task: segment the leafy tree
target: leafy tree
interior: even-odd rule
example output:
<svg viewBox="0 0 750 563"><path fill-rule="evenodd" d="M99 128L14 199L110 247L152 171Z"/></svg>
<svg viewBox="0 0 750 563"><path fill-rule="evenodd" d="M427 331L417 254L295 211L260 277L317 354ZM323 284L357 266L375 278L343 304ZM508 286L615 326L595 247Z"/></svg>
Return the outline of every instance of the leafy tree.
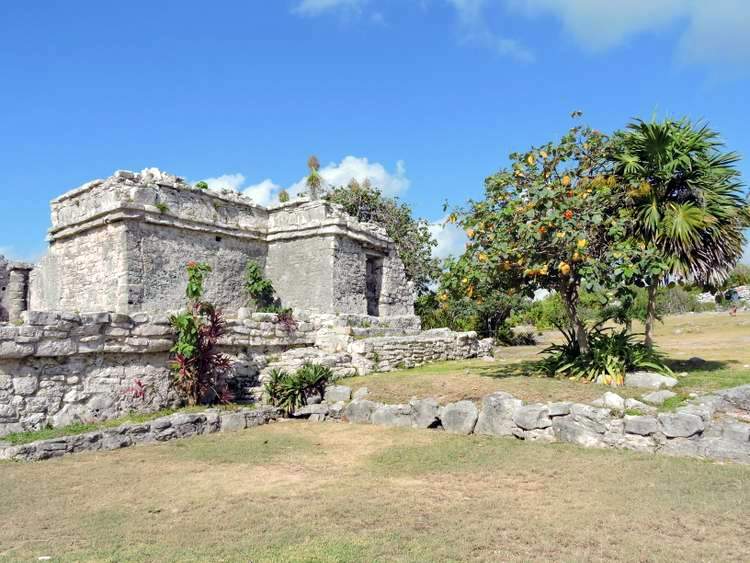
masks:
<svg viewBox="0 0 750 563"><path fill-rule="evenodd" d="M704 124L693 124L687 119L675 120L667 119L662 122L632 121L625 132L615 137L615 172L627 187L628 204L634 209L632 235L641 241L643 251L638 269L642 275L642 282L648 289L648 301L645 343L651 346L656 310L657 287L671 276L691 279L700 284L720 286L742 255L745 239L742 229L750 225L750 212L742 195L737 164L739 157L736 153L722 152L724 147L717 133Z"/></svg>
<svg viewBox="0 0 750 563"><path fill-rule="evenodd" d="M347 186L334 188L325 196L329 202L341 205L348 214L363 222L371 222L382 226L390 238L394 240L400 257L405 267L407 279L413 283L418 294L422 295L429 291L430 284L440 275L439 261L432 256L432 250L437 244L430 232L428 221L414 218L411 207L397 198L384 196L381 190L372 186L368 180L361 183L353 179Z"/></svg>
<svg viewBox="0 0 750 563"><path fill-rule="evenodd" d="M588 127L575 126L557 143L550 143L523 153L510 154L511 166L486 179L484 200L470 202L469 208L450 215L449 220L460 222L470 240L466 252L459 260L449 290L458 291L475 300L482 300L500 287L508 288L510 294L518 292L530 298L537 289L555 289L562 298L580 354L589 353L588 331L579 313L580 288L595 289L611 277L612 268L627 261L629 254L625 245L621 245L616 255L612 249L625 235L628 217L622 205L608 154L609 142L606 136Z"/></svg>

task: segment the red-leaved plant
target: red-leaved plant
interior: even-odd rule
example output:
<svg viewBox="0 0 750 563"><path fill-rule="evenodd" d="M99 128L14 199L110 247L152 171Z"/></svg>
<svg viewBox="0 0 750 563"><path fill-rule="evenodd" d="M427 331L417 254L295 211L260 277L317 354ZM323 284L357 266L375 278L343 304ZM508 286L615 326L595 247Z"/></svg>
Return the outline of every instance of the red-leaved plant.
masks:
<svg viewBox="0 0 750 563"><path fill-rule="evenodd" d="M234 398L227 383L227 375L232 367L229 358L217 350L218 339L226 333L226 323L220 311L212 304L202 300L204 288L203 284L205 276L212 271L207 264L192 262L187 263L188 281L186 292L188 306L186 312L170 317L170 322L177 333L177 340L171 351L173 360L170 366L175 378L175 387L179 394L192 406L202 402L229 402Z"/></svg>

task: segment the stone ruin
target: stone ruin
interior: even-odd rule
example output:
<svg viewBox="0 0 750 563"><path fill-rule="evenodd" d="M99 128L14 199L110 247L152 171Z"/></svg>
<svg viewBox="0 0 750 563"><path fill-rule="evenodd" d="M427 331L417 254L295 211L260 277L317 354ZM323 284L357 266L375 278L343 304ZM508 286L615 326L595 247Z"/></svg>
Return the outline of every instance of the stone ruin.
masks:
<svg viewBox="0 0 750 563"><path fill-rule="evenodd" d="M221 345L233 361L233 385L239 399L257 399L265 376L272 367L293 369L308 361L327 365L342 376L416 365L435 360L465 358L487 353L488 342L479 343L475 334L441 330L421 332L419 319L414 313L414 294L394 244L381 227L353 219L339 207L323 201L298 200L266 208L232 191L217 192L194 189L181 178L149 168L140 173L117 171L111 178L93 181L52 200L48 254L33 266L0 260L0 434L120 416L132 410L153 411L177 403L170 384L169 353L174 337L167 316L185 306L186 263L190 260L209 263L213 270L207 281L206 298L220 307L228 319L228 332ZM292 331L273 314L254 312L244 288L244 271L250 260L258 262L285 307L293 308L297 326Z"/></svg>

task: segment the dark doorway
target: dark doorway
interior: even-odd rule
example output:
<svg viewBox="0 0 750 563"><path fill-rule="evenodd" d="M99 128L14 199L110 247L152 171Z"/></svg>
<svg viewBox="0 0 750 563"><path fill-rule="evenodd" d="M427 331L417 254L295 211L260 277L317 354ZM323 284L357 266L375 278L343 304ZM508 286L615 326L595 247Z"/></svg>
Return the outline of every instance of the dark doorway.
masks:
<svg viewBox="0 0 750 563"><path fill-rule="evenodd" d="M367 314L371 316L379 316L379 305L382 285L383 265L383 258L375 256L367 256L366 263L366 286Z"/></svg>

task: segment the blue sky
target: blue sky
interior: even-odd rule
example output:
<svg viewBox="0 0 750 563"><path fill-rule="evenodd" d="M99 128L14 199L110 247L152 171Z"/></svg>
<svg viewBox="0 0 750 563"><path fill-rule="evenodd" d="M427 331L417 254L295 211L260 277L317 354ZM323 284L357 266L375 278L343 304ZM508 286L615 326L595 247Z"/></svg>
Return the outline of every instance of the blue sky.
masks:
<svg viewBox="0 0 750 563"><path fill-rule="evenodd" d="M481 194L483 179L506 163L507 153L557 138L570 124L569 112L580 108L590 124L606 132L623 126L632 116L673 115L707 119L733 149L750 158L750 131L746 98L750 85L750 3L746 0L264 0L209 3L184 0L109 2L83 0L34 2L7 0L0 5L0 163L4 176L0 193L0 253L31 260L44 253L50 199L89 180L110 175L116 169L140 170L151 165L185 177L245 191L262 203L271 200L281 187L293 187L304 174L307 156L318 154L328 183L345 183L351 176L366 177L409 202L420 216L439 222L444 200L457 203ZM437 228L441 254L461 247L460 235ZM750 175L750 159L742 166L745 183Z"/></svg>

